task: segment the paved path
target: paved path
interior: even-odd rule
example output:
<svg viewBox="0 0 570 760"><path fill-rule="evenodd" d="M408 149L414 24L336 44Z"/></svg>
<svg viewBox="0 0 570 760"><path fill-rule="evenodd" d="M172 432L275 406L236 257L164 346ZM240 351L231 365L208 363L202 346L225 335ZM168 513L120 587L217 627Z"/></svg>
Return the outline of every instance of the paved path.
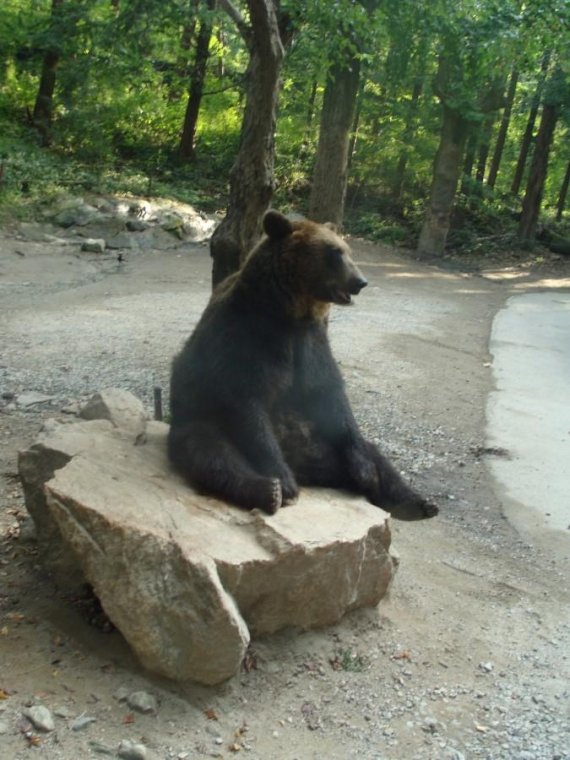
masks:
<svg viewBox="0 0 570 760"><path fill-rule="evenodd" d="M490 342L496 386L488 403L489 442L491 446L505 448L509 453L508 457L493 458L492 470L506 496L506 512L517 527L527 531L537 527L561 532L567 540L570 552L570 293L550 291L513 296L495 318Z"/></svg>

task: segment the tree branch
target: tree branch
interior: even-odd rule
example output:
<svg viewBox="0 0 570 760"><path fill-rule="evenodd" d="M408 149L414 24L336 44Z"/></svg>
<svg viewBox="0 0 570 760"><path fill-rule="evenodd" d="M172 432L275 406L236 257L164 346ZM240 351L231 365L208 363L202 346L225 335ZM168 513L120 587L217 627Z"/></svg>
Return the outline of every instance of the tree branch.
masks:
<svg viewBox="0 0 570 760"><path fill-rule="evenodd" d="M220 5L235 23L241 35L248 46L250 45L251 30L237 7L229 0L219 0Z"/></svg>

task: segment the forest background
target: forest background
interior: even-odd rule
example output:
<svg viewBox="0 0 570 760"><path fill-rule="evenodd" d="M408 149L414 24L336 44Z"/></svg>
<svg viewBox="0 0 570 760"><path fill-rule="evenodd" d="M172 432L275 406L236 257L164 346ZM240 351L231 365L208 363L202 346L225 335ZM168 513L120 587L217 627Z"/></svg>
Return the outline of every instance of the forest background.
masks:
<svg viewBox="0 0 570 760"><path fill-rule="evenodd" d="M319 221L334 221L353 234L416 248L420 257L439 257L447 250L471 252L533 245L537 237L558 253L570 254L570 226L565 208L570 176L570 3L566 0L305 0L168 0L3 0L0 6L0 219L29 213L64 193L121 193L175 197L206 211L228 211L212 243L215 281L234 269L258 234L262 213L270 205L302 212Z"/></svg>

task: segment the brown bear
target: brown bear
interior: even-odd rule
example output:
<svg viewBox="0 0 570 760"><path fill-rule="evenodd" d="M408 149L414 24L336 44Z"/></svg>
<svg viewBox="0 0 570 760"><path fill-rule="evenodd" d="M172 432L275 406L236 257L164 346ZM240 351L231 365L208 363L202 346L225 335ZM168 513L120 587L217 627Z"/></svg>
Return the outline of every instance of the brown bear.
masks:
<svg viewBox="0 0 570 760"><path fill-rule="evenodd" d="M332 354L327 333L330 304L346 305L368 284L351 258L349 245L328 226L306 221L292 221L277 211L269 210L263 220L265 236L251 252L240 270L218 285L200 321L173 364L170 390L171 424L167 447L171 462L195 488L249 509L258 508L270 514L297 497L299 485L333 487L359 493L397 518L410 520L431 517L438 513L437 507L410 488L377 448L362 437L349 405L340 371Z"/></svg>

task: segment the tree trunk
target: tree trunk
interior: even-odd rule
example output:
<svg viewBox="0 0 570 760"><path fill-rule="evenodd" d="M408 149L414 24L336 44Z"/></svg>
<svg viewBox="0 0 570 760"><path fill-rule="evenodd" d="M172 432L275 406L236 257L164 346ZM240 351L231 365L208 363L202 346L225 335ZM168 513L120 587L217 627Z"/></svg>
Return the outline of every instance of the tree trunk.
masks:
<svg viewBox="0 0 570 760"><path fill-rule="evenodd" d="M539 108L543 89L550 60L550 54L546 53L543 57L541 66L541 70L537 84L537 88L533 98L530 111L522 141L516 168L511 187L511 193L516 196L520 189L533 134L535 123Z"/></svg>
<svg viewBox="0 0 570 760"><path fill-rule="evenodd" d="M443 117L439 147L435 159L432 185L426 217L420 234L417 251L420 257L440 256L444 250L450 224L450 218L461 168L461 164L469 122L457 111L449 107L442 103Z"/></svg>
<svg viewBox="0 0 570 760"><path fill-rule="evenodd" d="M180 153L183 158L188 159L194 158L195 150L195 137L199 112L204 86L207 65L209 57L209 47L212 31L212 19L208 17L202 20L197 40L188 101L185 115L182 135L180 145ZM216 0L206 0L206 9L208 13L214 9Z"/></svg>
<svg viewBox="0 0 570 760"><path fill-rule="evenodd" d="M32 115L33 123L41 136L43 146L48 147L51 142L51 129L53 109L53 97L56 81L56 71L60 58L60 49L53 47L45 51L42 68L39 87ZM52 0L51 13L51 23L53 25L64 0Z"/></svg>
<svg viewBox="0 0 570 760"><path fill-rule="evenodd" d="M519 75L517 70L513 69L510 80L507 93L505 106L498 134L487 181L489 187L494 188L499 170L503 151L510 122L510 119Z"/></svg>
<svg viewBox="0 0 570 760"><path fill-rule="evenodd" d="M566 171L564 179L562 183L557 204L557 209L556 220L561 222L565 205L570 182L570 160L569 162Z"/></svg>
<svg viewBox="0 0 570 760"><path fill-rule="evenodd" d="M346 190L350 130L354 119L356 98L359 84L360 62L355 55L347 62L338 62L333 64L329 72L325 88L320 124L319 139L309 204L309 217L318 222L331 222L340 227L343 219Z"/></svg>
<svg viewBox="0 0 570 760"><path fill-rule="evenodd" d="M467 141L463 166L463 177L461 187L461 193L466 196L470 195L471 189L470 182L474 165L477 146L477 131L472 130Z"/></svg>
<svg viewBox="0 0 570 760"><path fill-rule="evenodd" d="M274 135L280 71L284 53L279 31L276 7L273 0L247 0L251 25L246 28L242 19L237 19L238 26L247 42L250 56L247 72L247 87L245 108L241 131L238 155L230 173L230 187L228 209L225 217L214 233L211 242L211 253L213 261L212 281L215 286L236 270L260 235L262 216L269 206L274 190ZM235 7L225 1L224 7L236 19Z"/></svg>
<svg viewBox="0 0 570 760"><path fill-rule="evenodd" d="M549 154L558 115L558 108L555 104L544 103L541 121L537 137L533 159L529 173L518 232L519 239L530 243L535 237L543 191L547 172Z"/></svg>
<svg viewBox="0 0 570 760"><path fill-rule="evenodd" d="M419 102L423 87L423 78L417 77L414 83L411 99L407 111L407 117L403 135L402 142L404 147L401 151L396 169L392 190L395 199L400 198L403 186L409 151L409 147L413 141L415 130L415 121L418 108Z"/></svg>
<svg viewBox="0 0 570 760"><path fill-rule="evenodd" d="M349 141L347 165L347 171L350 169L356 148L362 108L364 97L364 83L360 77L359 85L356 97L353 122L352 124Z"/></svg>
<svg viewBox="0 0 570 760"><path fill-rule="evenodd" d="M478 159L476 173L476 181L481 184L482 184L485 174L487 161L490 150L490 146L493 124L495 119L495 115L489 115L485 117L480 134L479 141Z"/></svg>

